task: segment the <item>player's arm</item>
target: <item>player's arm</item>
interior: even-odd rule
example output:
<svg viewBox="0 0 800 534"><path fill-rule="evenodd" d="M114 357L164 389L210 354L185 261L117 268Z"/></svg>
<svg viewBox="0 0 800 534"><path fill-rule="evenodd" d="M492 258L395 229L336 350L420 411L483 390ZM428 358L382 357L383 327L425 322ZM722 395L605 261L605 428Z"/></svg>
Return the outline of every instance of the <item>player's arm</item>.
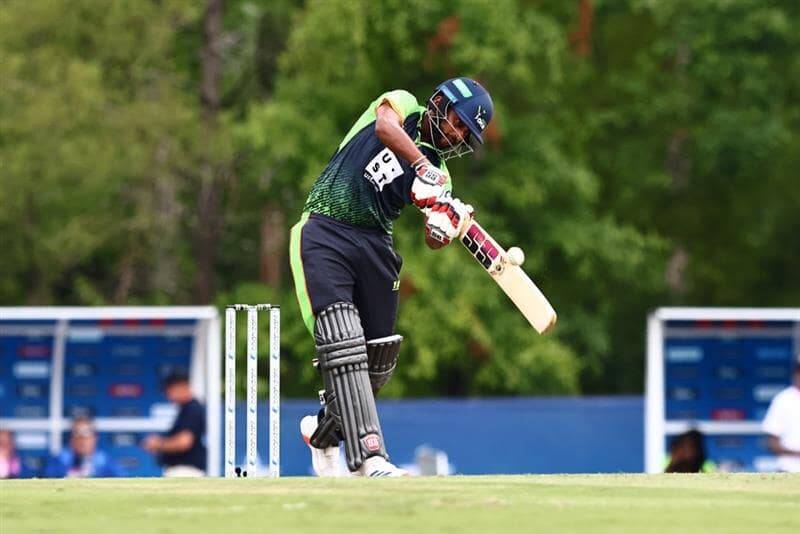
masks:
<svg viewBox="0 0 800 534"><path fill-rule="evenodd" d="M800 457L800 451L795 450L784 447L781 443L780 438L774 435L767 434L767 443L769 448L773 454L778 455L787 455L796 456Z"/></svg>
<svg viewBox="0 0 800 534"><path fill-rule="evenodd" d="M171 436L167 437L163 437L155 435L148 436L143 445L145 449L151 452L172 454L186 452L194 445L194 436L190 430L182 430Z"/></svg>
<svg viewBox="0 0 800 534"><path fill-rule="evenodd" d="M163 439L160 448L160 452L167 453L180 453L188 451L194 444L194 436L190 430L182 430L171 436Z"/></svg>
<svg viewBox="0 0 800 534"><path fill-rule="evenodd" d="M376 108L375 134L387 148L411 164L416 174L411 190L411 198L414 204L426 214L426 243L430 249L437 249L447 244L457 236L462 223L471 216L471 207L465 205L457 199L451 198L445 186L448 180L447 174L430 163L403 128L403 118L389 100L385 100Z"/></svg>
<svg viewBox="0 0 800 534"><path fill-rule="evenodd" d="M414 169L416 176L412 187L411 198L415 205L427 213L427 209L431 207L435 200L447 191L444 186L448 178L446 173L432 165L403 128L403 119L392 104L387 99L378 106L376 113L377 117L375 128L376 135L387 148L407 161Z"/></svg>
<svg viewBox="0 0 800 534"><path fill-rule="evenodd" d="M375 124L375 133L382 143L393 152L411 164L425 157L403 128L403 119L387 100L378 106L376 112L377 118Z"/></svg>
<svg viewBox="0 0 800 534"><path fill-rule="evenodd" d="M427 214L433 203L447 191L446 184L449 178L445 172L431 164L427 157L423 154L403 128L403 118L390 100L384 100L376 109L376 117L375 129L376 135L384 145L409 163L412 167L416 176L412 185L411 198L413 203Z"/></svg>

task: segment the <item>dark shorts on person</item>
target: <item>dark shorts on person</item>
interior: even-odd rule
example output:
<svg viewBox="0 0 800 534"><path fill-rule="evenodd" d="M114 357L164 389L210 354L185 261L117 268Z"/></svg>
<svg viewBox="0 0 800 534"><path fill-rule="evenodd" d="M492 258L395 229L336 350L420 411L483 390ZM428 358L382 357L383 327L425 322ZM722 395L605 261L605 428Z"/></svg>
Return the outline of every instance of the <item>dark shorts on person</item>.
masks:
<svg viewBox="0 0 800 534"><path fill-rule="evenodd" d="M393 248L392 237L382 231L356 227L319 214L305 214L292 230L290 255L297 296L306 326L313 335L314 321L318 313L336 302L346 302L354 304L358 309L367 340L393 335L399 300L399 274L402 264L402 259Z"/></svg>

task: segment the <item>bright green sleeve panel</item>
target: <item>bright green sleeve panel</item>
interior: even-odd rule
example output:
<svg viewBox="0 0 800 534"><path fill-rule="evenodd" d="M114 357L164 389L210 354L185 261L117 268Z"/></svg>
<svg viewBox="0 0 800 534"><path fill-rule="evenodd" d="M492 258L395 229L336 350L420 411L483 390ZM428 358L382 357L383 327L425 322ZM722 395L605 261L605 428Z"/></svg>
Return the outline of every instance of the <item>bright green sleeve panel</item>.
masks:
<svg viewBox="0 0 800 534"><path fill-rule="evenodd" d="M415 97L407 91L403 90L394 90L385 93L378 98L373 105L375 110L385 102L389 103L394 110L400 115L403 120L412 113L418 111L419 105Z"/></svg>
<svg viewBox="0 0 800 534"><path fill-rule="evenodd" d="M376 116L374 106L370 106L359 118L339 145L338 150L340 150L357 134L366 126L376 120Z"/></svg>
<svg viewBox="0 0 800 534"><path fill-rule="evenodd" d="M419 110L419 106L415 97L407 91L403 90L394 90L382 94L375 100L368 107L352 127L340 144L338 148L340 150L359 132L366 126L375 121L377 117L376 113L379 106L384 102L388 102L397 113L404 119L410 114Z"/></svg>

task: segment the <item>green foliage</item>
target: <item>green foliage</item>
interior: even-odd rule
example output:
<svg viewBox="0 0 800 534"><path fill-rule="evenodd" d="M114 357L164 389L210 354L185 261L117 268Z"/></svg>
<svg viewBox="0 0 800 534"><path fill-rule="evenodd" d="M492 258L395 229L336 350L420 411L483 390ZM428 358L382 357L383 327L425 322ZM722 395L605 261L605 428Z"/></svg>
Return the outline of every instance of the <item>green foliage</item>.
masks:
<svg viewBox="0 0 800 534"><path fill-rule="evenodd" d="M0 12L0 234L5 254L0 269L0 303L9 304L185 303L192 300L198 252L192 240L201 220L196 191L215 171L223 175L215 303L269 301L281 302L285 391L290 395L311 395L319 381L309 362L314 346L302 323L288 272L287 238L316 176L363 108L385 89L405 88L424 101L439 81L457 74L475 76L491 90L496 106L494 129L484 150L451 164L456 194L476 206L478 218L501 243L525 249L527 270L559 311L559 323L552 336L538 337L492 280L457 245L434 253L424 247L421 216L410 209L398 221L394 240L404 259L398 332L406 336L397 373L384 392L385 396L554 394L639 391L643 380L644 314L657 305L796 305L800 300L800 277L796 276L800 243L800 34L797 2L746 0L673 1L613 0L595 1L587 55L575 52L580 2L455 0L444 4L425 0L226 0L221 39L221 109L210 122L200 102L204 6L189 0L136 1L75 0L39 2L5 1ZM259 255L266 239L275 241L282 271L266 286Z"/></svg>
<svg viewBox="0 0 800 534"><path fill-rule="evenodd" d="M169 280L159 288L158 262L178 263L182 247L179 216L181 192L188 184L185 177L196 166L200 148L195 131L198 116L182 83L183 74L175 70L169 58L177 22L193 14L185 1L125 3L84 0L77 2L10 2L0 13L0 44L4 61L0 62L0 78L4 79L0 102L4 120L0 124L0 155L4 167L0 227L8 251L0 294L3 302L81 302L86 295L106 294L109 300L130 294L126 287L136 284L135 299L157 299L163 291L169 299L182 297Z"/></svg>

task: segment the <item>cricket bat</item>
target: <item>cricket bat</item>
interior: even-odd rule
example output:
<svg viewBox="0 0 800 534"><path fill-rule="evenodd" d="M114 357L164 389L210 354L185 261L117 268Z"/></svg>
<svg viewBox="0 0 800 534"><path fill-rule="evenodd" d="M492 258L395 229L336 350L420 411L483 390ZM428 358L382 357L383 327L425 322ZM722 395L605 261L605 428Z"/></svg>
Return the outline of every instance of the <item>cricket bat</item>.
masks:
<svg viewBox="0 0 800 534"><path fill-rule="evenodd" d="M474 258L478 261L518 308L534 328L541 334L548 332L555 324L557 320L557 313L544 295L521 268L509 255L473 218L461 232L459 239Z"/></svg>

